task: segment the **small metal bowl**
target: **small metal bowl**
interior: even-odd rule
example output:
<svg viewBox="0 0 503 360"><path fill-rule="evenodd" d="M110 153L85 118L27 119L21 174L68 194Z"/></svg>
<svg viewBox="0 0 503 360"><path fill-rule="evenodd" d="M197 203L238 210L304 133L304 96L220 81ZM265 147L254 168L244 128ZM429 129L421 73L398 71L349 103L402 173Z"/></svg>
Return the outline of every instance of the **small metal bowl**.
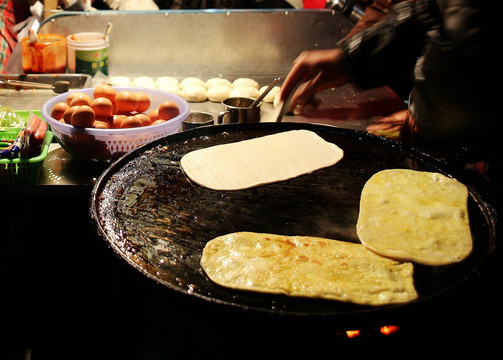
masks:
<svg viewBox="0 0 503 360"><path fill-rule="evenodd" d="M213 125L215 117L211 114L206 112L190 112L187 118L182 121L181 128L183 130L191 129L197 127L209 125Z"/></svg>

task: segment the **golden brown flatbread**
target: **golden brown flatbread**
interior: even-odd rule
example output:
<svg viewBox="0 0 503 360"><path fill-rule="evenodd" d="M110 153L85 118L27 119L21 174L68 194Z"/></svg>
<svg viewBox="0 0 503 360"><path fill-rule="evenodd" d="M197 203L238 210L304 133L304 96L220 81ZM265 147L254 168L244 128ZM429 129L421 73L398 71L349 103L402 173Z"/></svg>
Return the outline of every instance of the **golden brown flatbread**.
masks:
<svg viewBox="0 0 503 360"><path fill-rule="evenodd" d="M411 263L398 262L378 255L359 244L314 237L300 236L287 236L247 232L239 232L221 236L209 241L204 248L201 260L201 266L212 281L228 288L294 296L330 299L368 305L379 305L408 302L418 298L413 283L413 267Z"/></svg>
<svg viewBox="0 0 503 360"><path fill-rule="evenodd" d="M472 239L469 223L467 205L468 191L466 186L455 180L438 173L416 171L405 169L391 169L376 173L369 179L362 190L359 215L357 223L357 233L362 243L371 250L381 255L400 260L415 262L428 265L442 265L461 261L469 255L472 249Z"/></svg>

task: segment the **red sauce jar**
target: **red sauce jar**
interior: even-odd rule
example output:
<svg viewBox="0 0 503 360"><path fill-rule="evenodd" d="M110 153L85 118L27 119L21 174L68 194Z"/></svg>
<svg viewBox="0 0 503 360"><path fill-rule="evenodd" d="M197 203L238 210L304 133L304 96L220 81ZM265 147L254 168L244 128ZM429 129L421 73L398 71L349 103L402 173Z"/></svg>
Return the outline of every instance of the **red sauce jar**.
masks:
<svg viewBox="0 0 503 360"><path fill-rule="evenodd" d="M22 60L22 65L24 73L65 73L66 71L67 56L66 49L66 40L65 36L54 34L38 34L38 42L31 42L28 36L21 40Z"/></svg>

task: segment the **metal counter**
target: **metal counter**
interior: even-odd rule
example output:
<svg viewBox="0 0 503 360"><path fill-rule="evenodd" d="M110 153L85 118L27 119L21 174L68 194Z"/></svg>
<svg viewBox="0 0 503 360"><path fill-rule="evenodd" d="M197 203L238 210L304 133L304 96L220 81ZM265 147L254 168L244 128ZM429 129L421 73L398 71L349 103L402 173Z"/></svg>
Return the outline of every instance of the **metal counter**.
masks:
<svg viewBox="0 0 503 360"><path fill-rule="evenodd" d="M374 117L387 115L397 110L405 108L405 104L393 91L386 87L363 91L359 90L354 86L349 84L340 88L327 90L318 94L315 98L316 108L310 107L308 112L295 115L286 115L282 120L288 122L302 122L323 124L358 130L364 130ZM92 185L105 167L94 164L83 164L73 158L57 144L53 142L49 153L43 164L39 178L38 185ZM34 110L41 109L43 103L55 95L52 91L44 90L8 90L2 89L0 93L0 102L15 109ZM210 113L217 117L219 112L224 110L223 104L208 101L198 103L194 102L189 103L191 111L202 111ZM269 115L273 112L273 104L264 102L261 106L261 115L262 121L272 121ZM260 84L267 84L263 80Z"/></svg>

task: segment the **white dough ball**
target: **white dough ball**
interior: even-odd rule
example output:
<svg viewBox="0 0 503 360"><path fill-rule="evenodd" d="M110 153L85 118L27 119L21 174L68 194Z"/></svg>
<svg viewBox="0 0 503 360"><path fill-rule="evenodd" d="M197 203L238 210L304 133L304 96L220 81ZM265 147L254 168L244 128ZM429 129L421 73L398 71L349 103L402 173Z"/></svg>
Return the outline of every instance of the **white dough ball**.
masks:
<svg viewBox="0 0 503 360"><path fill-rule="evenodd" d="M189 86L187 85L181 89L180 95L186 100L190 102L200 102L205 101L208 99L205 87L200 85L193 85Z"/></svg>
<svg viewBox="0 0 503 360"><path fill-rule="evenodd" d="M112 76L111 78L111 82L113 86L128 87L132 86L133 84L131 80L127 77L125 76Z"/></svg>
<svg viewBox="0 0 503 360"><path fill-rule="evenodd" d="M231 88L232 87L232 83L228 80L223 78L220 78L216 77L218 78L213 78L209 79L205 82L205 86L208 90L209 89L214 86L227 86Z"/></svg>
<svg viewBox="0 0 503 360"><path fill-rule="evenodd" d="M259 86L258 82L250 78L239 78L235 80L232 82L233 87L253 87L257 89L258 91Z"/></svg>
<svg viewBox="0 0 503 360"><path fill-rule="evenodd" d="M200 79L201 78L193 77L187 77L180 82L179 87L182 89L189 86L200 86L205 87L205 82Z"/></svg>
<svg viewBox="0 0 503 360"><path fill-rule="evenodd" d="M213 102L220 102L230 97L231 87L226 85L217 85L210 87L207 91L207 95L209 100Z"/></svg>
<svg viewBox="0 0 503 360"><path fill-rule="evenodd" d="M169 85L162 85L158 86L158 89L164 91L177 95L180 95L180 90L178 86L174 86L167 84Z"/></svg>
<svg viewBox="0 0 503 360"><path fill-rule="evenodd" d="M133 86L138 87L152 88L156 88L156 83L154 79L150 77L146 76L142 76L135 78L133 81Z"/></svg>
<svg viewBox="0 0 503 360"><path fill-rule="evenodd" d="M169 76L162 76L156 79L156 84L158 88L165 87L178 87L179 83L179 82L176 78Z"/></svg>
<svg viewBox="0 0 503 360"><path fill-rule="evenodd" d="M257 88L250 86L240 86L238 87L234 87L230 92L229 96L232 97L243 97L258 98L259 94L259 92Z"/></svg>
<svg viewBox="0 0 503 360"><path fill-rule="evenodd" d="M283 105L283 101L281 100L280 99L280 91L278 91L274 98L273 103L273 104L275 108L279 107Z"/></svg>
<svg viewBox="0 0 503 360"><path fill-rule="evenodd" d="M270 91L263 99L263 101L271 103L273 102L276 95L280 91L280 87L278 86L274 86ZM259 93L260 95L266 90L268 86L264 86L259 89Z"/></svg>

